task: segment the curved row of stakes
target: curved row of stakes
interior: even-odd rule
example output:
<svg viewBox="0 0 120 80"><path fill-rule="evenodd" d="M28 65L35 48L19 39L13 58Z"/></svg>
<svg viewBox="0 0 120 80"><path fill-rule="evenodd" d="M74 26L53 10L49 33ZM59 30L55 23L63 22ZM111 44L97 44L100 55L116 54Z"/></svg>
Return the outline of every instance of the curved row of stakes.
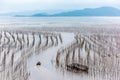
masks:
<svg viewBox="0 0 120 80"><path fill-rule="evenodd" d="M77 33L75 36L75 37L74 41L69 44L69 45L61 47L57 52L56 59L56 66L58 67L64 71L71 71L76 73L80 73L82 74L87 73L89 77L91 77L95 80L97 80L98 76L101 78L104 78L106 80L119 80L120 78L120 59L120 36L115 34L89 34ZM97 79L96 77L97 75Z"/></svg>
<svg viewBox="0 0 120 80"><path fill-rule="evenodd" d="M40 51L43 51L51 47L56 46L61 43L62 43L62 38L60 33L44 32L40 32L24 31L7 31L3 30L1 31L0 32L0 80L29 80L30 73L27 70L27 60L31 55L35 53L38 54L42 52Z"/></svg>

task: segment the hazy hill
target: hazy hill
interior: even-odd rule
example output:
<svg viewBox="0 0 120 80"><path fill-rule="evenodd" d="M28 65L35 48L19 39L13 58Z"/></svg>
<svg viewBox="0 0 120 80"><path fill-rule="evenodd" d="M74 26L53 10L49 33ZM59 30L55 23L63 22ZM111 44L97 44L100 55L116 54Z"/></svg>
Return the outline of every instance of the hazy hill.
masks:
<svg viewBox="0 0 120 80"><path fill-rule="evenodd" d="M116 8L110 7L100 7L102 8L98 8L92 9L88 8L81 10L77 10L68 12L64 12L57 14L51 15L54 16L120 16L120 10Z"/></svg>
<svg viewBox="0 0 120 80"><path fill-rule="evenodd" d="M99 8L87 8L80 10L75 10L66 12L56 13L58 14L53 14L51 15L46 13L42 13L38 10L39 11L24 12L10 13L11 14L7 13L7 15L21 17L49 17L47 16L52 17L56 16L54 17L61 16L120 16L120 9L119 9L112 7L101 7ZM6 14L1 14L4 15Z"/></svg>

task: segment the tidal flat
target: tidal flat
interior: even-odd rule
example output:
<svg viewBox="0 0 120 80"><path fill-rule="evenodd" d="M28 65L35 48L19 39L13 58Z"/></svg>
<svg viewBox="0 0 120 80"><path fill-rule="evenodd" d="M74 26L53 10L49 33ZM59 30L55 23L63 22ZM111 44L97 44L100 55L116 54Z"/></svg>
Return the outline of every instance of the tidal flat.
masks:
<svg viewBox="0 0 120 80"><path fill-rule="evenodd" d="M80 21L83 22L78 24L76 23L76 19L77 18L73 19L74 24L71 25L69 20L68 19L64 19L66 23L67 26L60 26L56 24L60 23L61 24L63 22L58 20L57 23L51 22L50 23L48 19L49 24L41 25L39 21L37 23L30 20L34 20L28 18L24 20L27 22L23 22L21 21L23 20L17 19L19 21L13 20L15 19L0 20L0 80L120 80L120 40L120 31L119 24L115 22L111 23L108 23L110 18L105 22L104 23L100 22L103 18L101 19L97 18L98 21L94 24L94 19L92 19L91 23L87 24L86 19L84 19L85 21ZM110 25L110 27L103 27L104 24L104 26L108 26ZM90 19L87 18L88 22ZM115 28L111 26L116 26ZM31 21L30 23L28 24L29 21ZM118 22L118 19L114 19L117 20ZM85 26L88 25L89 24L89 26Z"/></svg>

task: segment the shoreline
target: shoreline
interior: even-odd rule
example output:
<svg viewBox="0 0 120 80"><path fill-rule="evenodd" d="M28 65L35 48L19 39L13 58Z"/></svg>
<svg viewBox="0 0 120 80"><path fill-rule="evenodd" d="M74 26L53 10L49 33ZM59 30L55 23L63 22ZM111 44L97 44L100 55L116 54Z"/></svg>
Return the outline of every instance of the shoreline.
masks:
<svg viewBox="0 0 120 80"><path fill-rule="evenodd" d="M26 32L61 32L76 33L85 33L83 34L87 33L91 33L91 34L93 33L96 34L94 33L99 34L103 33L110 34L116 34L120 33L120 28L118 28L112 27L114 28L110 27L111 28L105 27L107 28L103 27L105 28L101 27L27 27L23 26L25 27L8 27L0 28L0 30L8 31L6 30L11 31Z"/></svg>

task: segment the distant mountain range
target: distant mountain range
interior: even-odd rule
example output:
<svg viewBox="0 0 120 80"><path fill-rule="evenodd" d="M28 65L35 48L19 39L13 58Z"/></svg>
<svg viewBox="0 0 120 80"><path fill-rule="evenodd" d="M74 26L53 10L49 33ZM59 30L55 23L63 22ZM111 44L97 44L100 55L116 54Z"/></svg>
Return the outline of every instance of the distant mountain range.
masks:
<svg viewBox="0 0 120 80"><path fill-rule="evenodd" d="M64 16L68 17L73 16L120 16L120 9L119 9L112 7L102 7L98 8L86 8L82 10L77 10L65 12L58 13L50 15L51 14L42 13L38 11L33 12L35 11L29 12L29 14L26 13L28 12L20 13L16 13L12 14L12 16L21 17L60 17Z"/></svg>

